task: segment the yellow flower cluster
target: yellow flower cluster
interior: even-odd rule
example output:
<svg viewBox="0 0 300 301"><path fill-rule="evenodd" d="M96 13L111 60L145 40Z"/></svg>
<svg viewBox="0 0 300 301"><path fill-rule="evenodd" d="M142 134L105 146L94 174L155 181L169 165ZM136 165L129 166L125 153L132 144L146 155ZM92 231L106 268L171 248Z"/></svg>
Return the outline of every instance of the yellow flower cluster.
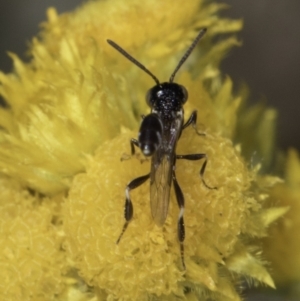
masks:
<svg viewBox="0 0 300 301"><path fill-rule="evenodd" d="M1 215L0 224L0 243L1 247L0 254L0 300L49 300L62 291L62 273L65 267L65 254L61 252L62 234L61 228L55 220L59 208L59 204L54 198L51 203L49 199L34 196L27 190L21 188L19 183L2 177L0 179L0 211Z"/></svg>
<svg viewBox="0 0 300 301"><path fill-rule="evenodd" d="M14 64L15 72L7 75L0 73L1 91L11 110L0 109L0 126L6 130L0 133L0 141L8 146L0 149L0 168L4 173L17 179L26 185L42 193L53 194L69 187L72 176L83 169L84 154L91 153L104 141L115 137L120 131L120 125L133 129L137 127L139 120L138 116L146 111L146 105L143 100L145 92L152 83L149 78L140 76L141 71L124 59L120 59L107 43L106 38L115 40L155 71L159 78L167 79L179 56L195 35L197 28L209 27L211 37L224 32L234 31L240 28L240 22L225 20L219 20L215 14L221 7L215 4L205 7L201 6L202 1L193 1L188 4L184 2L184 13L180 4L174 6L171 2L154 3L153 1L144 1L142 8L139 1L132 1L129 5L120 0L105 2L88 3L78 11L58 17L54 9L49 9L48 14L49 22L44 25L45 29L41 35L41 39L33 39L31 53L33 60L28 64L21 62L15 55L11 54ZM210 65L201 69L205 77L215 77L219 71L216 67L221 59L220 54L235 43L232 38L225 43L220 43L211 53L208 46L201 63L195 64L194 68L206 61L210 61ZM126 71L127 79L122 76Z"/></svg>
<svg viewBox="0 0 300 301"><path fill-rule="evenodd" d="M277 178L257 175L258 167L249 167L240 152L240 146L232 145L239 126L237 113L244 95L233 96L231 78L223 78L218 66L226 52L238 42L227 34L240 30L242 22L220 18L217 13L225 6L204 0L188 1L161 1L114 0L89 2L74 12L58 16L54 9L48 9L48 19L39 38L33 40L30 51L32 58L31 63L23 63L12 53L15 70L10 74L0 73L0 92L8 106L0 109L0 203L1 241L0 262L1 270L0 299L7 300L191 300L241 300L236 286L243 277L274 287L256 240L267 235L267 226L284 213L287 209L268 207L266 203L271 187L278 182ZM190 97L184 109L187 117L195 108L198 112L198 127L207 134L199 137L192 128L185 129L178 144L177 154L205 152L209 158L205 176L206 182L218 190L210 190L203 186L199 174L201 163L177 160L176 173L186 199L185 218L186 235L185 244L186 271L182 271L176 226L179 211L172 191L168 217L163 227L157 227L151 218L148 184L132 191L134 217L118 246L115 242L123 226L124 190L127 182L150 171L150 162L138 155L121 162L120 158L129 153L129 139L137 136L141 115L150 112L144 100L146 91L154 85L152 79L110 47L105 40L114 40L151 70L162 82L167 80L190 42L203 27L208 27L208 32L176 77L176 81L186 87ZM218 38L225 33L227 38Z"/></svg>
<svg viewBox="0 0 300 301"><path fill-rule="evenodd" d="M190 129L188 133L184 133L178 148L179 153L196 152L204 149L210 159L206 174L207 183L218 184L218 190L209 190L202 185L198 175L200 166L192 162L177 162L177 176L186 197L185 221L186 233L185 247L186 273L182 272L177 235L177 223L178 209L172 194L168 219L162 228L156 227L151 217L148 184L132 192L135 216L117 247L115 242L123 226L124 185L130 180L149 171L149 162L140 163L139 159L120 162L123 150L128 148L128 142L135 132L127 132L104 144L97 151L95 157L91 158L87 172L76 177L64 207L64 228L66 232L66 249L89 284L100 288L118 300L148 300L149 295L168 296L167 300L174 300L175 296L183 297L186 290L191 291L190 295L200 299L207 295L219 300L239 300L232 281L239 275L249 276L271 286L275 286L259 258L256 258L253 245L245 243L253 236L259 237L265 234L265 217L274 214L274 208L267 211L261 210L265 198L260 189L256 192L250 189L255 176L247 171L246 166L238 152L232 145L230 140L213 134L201 139Z"/></svg>
<svg viewBox="0 0 300 301"><path fill-rule="evenodd" d="M300 207L300 164L299 155L295 149L290 149L288 153L285 169L285 183L282 183L275 185L270 194L271 197L269 202L277 205L290 207L288 213L271 228L270 237L266 238L264 242L264 247L267 257L272 263L273 273L277 283L283 286L299 286L300 280L300 243L299 236L300 221L299 217ZM298 298L300 297L299 289L296 289Z"/></svg>

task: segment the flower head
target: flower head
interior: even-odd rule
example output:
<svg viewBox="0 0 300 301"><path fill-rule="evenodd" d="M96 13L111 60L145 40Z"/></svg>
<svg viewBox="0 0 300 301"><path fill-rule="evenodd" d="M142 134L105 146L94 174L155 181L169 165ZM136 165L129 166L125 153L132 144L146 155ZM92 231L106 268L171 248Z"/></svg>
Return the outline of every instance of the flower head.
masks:
<svg viewBox="0 0 300 301"><path fill-rule="evenodd" d="M290 149L288 153L287 160L285 166L285 182L275 185L270 194L270 204L275 203L276 205L285 206L289 209L286 215L270 228L270 236L264 240L264 248L267 257L272 263L273 273L274 277L279 285L286 286L297 285L300 280L300 243L298 237L300 222L299 218L300 202L300 164L299 155L296 150Z"/></svg>
<svg viewBox="0 0 300 301"><path fill-rule="evenodd" d="M0 286L0 300L53 300L54 296L61 293L64 286L62 273L65 268L65 254L60 250L62 241L61 227L53 221L56 216L59 209L59 196L51 200L32 195L28 190L22 188L16 181L1 177L0 180L0 211L1 215L0 226L1 231L0 240L1 247L0 254L0 263L1 267L0 272L1 281Z"/></svg>

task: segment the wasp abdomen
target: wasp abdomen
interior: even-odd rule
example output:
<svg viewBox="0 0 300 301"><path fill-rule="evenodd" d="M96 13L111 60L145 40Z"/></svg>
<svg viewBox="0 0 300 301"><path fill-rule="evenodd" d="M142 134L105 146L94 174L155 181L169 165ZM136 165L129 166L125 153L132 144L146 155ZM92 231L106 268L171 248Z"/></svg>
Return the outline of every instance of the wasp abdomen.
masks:
<svg viewBox="0 0 300 301"><path fill-rule="evenodd" d="M142 122L140 129L138 138L139 146L145 156L152 156L160 144L162 139L162 134L163 128L162 123L157 114L153 113L150 114L146 116L145 116Z"/></svg>

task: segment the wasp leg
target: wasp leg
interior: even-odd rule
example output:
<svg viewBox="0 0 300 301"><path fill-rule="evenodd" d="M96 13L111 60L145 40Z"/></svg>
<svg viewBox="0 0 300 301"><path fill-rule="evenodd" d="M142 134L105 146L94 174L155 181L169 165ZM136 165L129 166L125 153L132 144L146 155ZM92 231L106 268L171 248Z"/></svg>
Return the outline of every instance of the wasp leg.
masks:
<svg viewBox="0 0 300 301"><path fill-rule="evenodd" d="M135 154L135 146L138 147L139 147L138 142L138 140L133 138L130 141L131 152L131 156L127 154L123 154L121 158L119 159L122 161L129 160L131 157L132 156Z"/></svg>
<svg viewBox="0 0 300 301"><path fill-rule="evenodd" d="M183 213L184 215L184 204L185 202L183 194L181 189L178 183L176 177L174 169L172 174L175 193L178 205L180 210L178 218L178 239L180 243L180 251L183 269L185 270L186 268L184 258L184 244L183 244L185 237L185 231Z"/></svg>
<svg viewBox="0 0 300 301"><path fill-rule="evenodd" d="M217 187L211 187L208 185L206 183L204 179L204 174L208 159L206 154L188 154L186 155L176 155L176 159L196 160L205 159L203 164L200 170L200 175L203 185L209 189L217 189Z"/></svg>
<svg viewBox="0 0 300 301"><path fill-rule="evenodd" d="M197 111L193 111L191 115L185 124L182 126L182 130L183 130L189 126L190 125L192 125L193 129L195 130L198 135L205 136L205 133L199 132L196 126L197 118Z"/></svg>
<svg viewBox="0 0 300 301"><path fill-rule="evenodd" d="M125 190L125 201L124 212L125 220L126 220L121 233L116 243L117 244L119 243L124 233L128 226L128 225L132 218L133 214L133 206L130 197L130 193L129 195L130 190L134 189L141 185L147 180L148 180L150 176L150 172L149 174L139 177L131 181L127 186Z"/></svg>
<svg viewBox="0 0 300 301"><path fill-rule="evenodd" d="M135 153L135 146L138 147L139 147L139 144L137 139L132 138L130 141L131 151L131 153L132 157Z"/></svg>

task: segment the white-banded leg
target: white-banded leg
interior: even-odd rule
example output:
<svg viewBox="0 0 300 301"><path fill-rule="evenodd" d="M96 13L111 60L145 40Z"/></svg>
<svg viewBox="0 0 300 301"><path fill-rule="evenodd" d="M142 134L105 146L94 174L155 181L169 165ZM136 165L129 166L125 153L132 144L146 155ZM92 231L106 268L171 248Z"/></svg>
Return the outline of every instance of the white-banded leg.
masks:
<svg viewBox="0 0 300 301"><path fill-rule="evenodd" d="M135 146L138 147L139 147L139 144L137 139L132 138L130 141L131 152L131 156L133 156L135 153Z"/></svg>
<svg viewBox="0 0 300 301"><path fill-rule="evenodd" d="M123 154L120 160L122 161L129 160L135 153L135 146L138 147L139 147L139 144L137 139L132 138L131 140L130 138L130 145L131 151L131 155L125 154Z"/></svg>
<svg viewBox="0 0 300 301"><path fill-rule="evenodd" d="M181 159L192 160L200 160L204 158L205 159L203 164L200 170L200 175L202 182L206 188L207 187L209 189L217 189L217 187L211 187L208 185L206 183L204 179L205 167L206 169L207 162L208 160L207 155L202 153L203 154L194 154L180 155L176 155L176 159Z"/></svg>
<svg viewBox="0 0 300 301"><path fill-rule="evenodd" d="M125 190L125 203L124 210L125 222L121 233L119 237L116 242L116 244L118 244L127 228L129 223L131 220L133 216L133 207L130 196L130 190L134 189L138 187L148 180L150 176L150 172L149 174L139 177L135 179L128 183Z"/></svg>
<svg viewBox="0 0 300 301"><path fill-rule="evenodd" d="M182 264L184 271L186 268L184 258L184 242L185 236L184 217L183 219L184 211L184 202L185 204L184 196L180 187L177 181L174 169L172 175L173 179L173 183L176 197L179 208L178 225L178 238L180 245L180 251Z"/></svg>

